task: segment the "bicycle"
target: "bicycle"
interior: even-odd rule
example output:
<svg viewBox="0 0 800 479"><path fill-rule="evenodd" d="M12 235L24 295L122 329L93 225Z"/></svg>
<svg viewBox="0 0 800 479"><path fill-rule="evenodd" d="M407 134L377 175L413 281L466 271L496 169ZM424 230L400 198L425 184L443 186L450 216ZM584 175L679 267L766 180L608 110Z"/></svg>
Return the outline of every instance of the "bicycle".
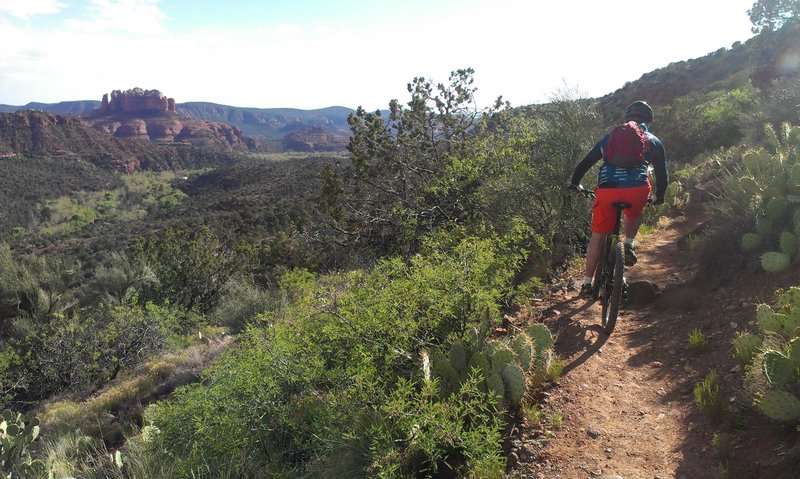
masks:
<svg viewBox="0 0 800 479"><path fill-rule="evenodd" d="M624 251L624 244L620 239L621 218L623 210L631 207L631 203L621 202L612 203L617 213L614 229L611 233L605 236L599 259L594 272L593 281L592 300L600 300L602 306L601 325L606 335L610 335L614 330L620 307L626 288L624 277L625 268ZM582 189L577 192L586 197L594 199L595 195L591 190Z"/></svg>

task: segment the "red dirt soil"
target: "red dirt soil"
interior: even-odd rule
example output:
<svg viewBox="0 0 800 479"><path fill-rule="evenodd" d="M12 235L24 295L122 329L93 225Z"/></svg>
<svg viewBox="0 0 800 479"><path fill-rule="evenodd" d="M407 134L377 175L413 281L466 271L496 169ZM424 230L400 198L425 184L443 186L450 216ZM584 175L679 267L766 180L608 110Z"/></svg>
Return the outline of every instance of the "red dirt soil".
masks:
<svg viewBox="0 0 800 479"><path fill-rule="evenodd" d="M670 222L661 229L637 239L638 264L627 271L628 282L651 281L666 292L647 305L623 308L613 335L606 337L599 326L600 306L581 299L574 290L550 296L530 315L541 316L557 337L555 350L566 363L563 376L552 389L543 393L545 408L563 415L563 424L531 462L517 464L509 477L545 479L573 479L603 477L630 479L775 478L800 478L800 462L774 464L780 457L775 448L800 443L797 431L787 431L751 409L740 415L738 429L716 423L694 405L693 386L714 369L733 405L734 389L741 386L741 373L731 355L730 344L737 332L754 330L755 302L773 302L776 287L800 284L796 265L783 275L754 274L706 291L702 282L691 282L696 270L684 247L707 217L697 210ZM725 463L711 441L716 431L731 439L732 458ZM700 352L689 347L689 334L698 327L708 339L708 346ZM541 428L522 426L522 442L541 435ZM728 476L720 476L721 469L727 466ZM516 321L524 322L524 311Z"/></svg>

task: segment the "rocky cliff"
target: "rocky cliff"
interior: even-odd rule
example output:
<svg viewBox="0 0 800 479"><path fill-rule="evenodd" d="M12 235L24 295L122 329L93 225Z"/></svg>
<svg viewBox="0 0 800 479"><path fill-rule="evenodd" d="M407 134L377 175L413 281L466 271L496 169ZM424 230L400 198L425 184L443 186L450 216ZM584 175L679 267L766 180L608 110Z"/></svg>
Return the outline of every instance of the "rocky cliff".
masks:
<svg viewBox="0 0 800 479"><path fill-rule="evenodd" d="M260 145L257 141L247 137L237 127L222 123L181 117L176 112L175 101L157 90L144 90L139 87L124 91L116 90L109 95L104 93L100 107L84 117L94 128L120 138L129 138L157 143L170 142L186 143L197 146L239 151L260 149Z"/></svg>
<svg viewBox="0 0 800 479"><path fill-rule="evenodd" d="M115 90L111 92L110 99L108 94L103 94L101 105L100 112L104 114L123 113L152 111L157 112L176 112L175 103L174 99L168 98L158 90L144 90L138 87L125 91Z"/></svg>
<svg viewBox="0 0 800 479"><path fill-rule="evenodd" d="M0 158L55 158L88 162L99 168L130 172L141 170L160 170L205 167L231 163L238 158L237 153L217 148L213 149L193 147L191 140L157 144L109 135L92 126L90 122L75 116L66 116L28 110L14 113L0 113ZM226 137L225 128L208 133L213 138L205 138L206 142L218 141L227 144L237 143L234 136ZM131 120L123 130L141 137L141 123ZM190 132L200 137L212 128L207 129L199 128ZM188 135L189 131L183 128L180 133Z"/></svg>

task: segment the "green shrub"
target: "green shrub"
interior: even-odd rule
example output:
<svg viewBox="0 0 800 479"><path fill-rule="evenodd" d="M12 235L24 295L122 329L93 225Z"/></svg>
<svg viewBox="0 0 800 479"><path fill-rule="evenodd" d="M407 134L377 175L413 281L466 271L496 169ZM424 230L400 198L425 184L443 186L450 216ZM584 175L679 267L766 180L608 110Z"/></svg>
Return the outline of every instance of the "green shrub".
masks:
<svg viewBox="0 0 800 479"><path fill-rule="evenodd" d="M423 415L419 420L454 421L448 414L477 414L479 408L493 408L495 403L484 394L457 397L445 403L433 398L426 387L419 388L413 378L419 378L419 351L465 332L469 324L479 324L487 313L499 318L499 303L510 294L512 273L522 258L513 233L503 241L468 237L448 246L424 240L420 253L406 263L397 258L383 260L369 273L358 272L317 277L303 270L290 271L281 281L286 302L276 302L253 323L265 328L247 327L235 348L221 355L203 374L203 382L180 389L170 400L149 407L145 417L160 429L166 450L177 458L177 469L187 474L201 466L238 453L254 455L275 471L302 468L316 458L329 456L342 437L363 434L352 425L370 419L358 418L366 410L387 418L391 430L410 434L411 424L392 424L407 419L384 401L408 402L408 407ZM464 437L436 436L447 432L438 428L419 437L422 442L401 446L388 439L386 452L375 457L386 476L390 470L438 469L440 460L462 441L477 441L472 432L463 432ZM497 449L488 455L486 444L458 447L465 462L491 469ZM480 414L472 427L487 424ZM268 456L256 451L271 451Z"/></svg>
<svg viewBox="0 0 800 479"><path fill-rule="evenodd" d="M717 377L716 372L712 370L704 379L694 386L693 390L696 406L703 412L707 414L716 421L721 421L725 415L725 404L722 390Z"/></svg>
<svg viewBox="0 0 800 479"><path fill-rule="evenodd" d="M689 346L693 351L700 352L705 350L708 344L708 338L704 335L700 329L694 328L691 332L688 340Z"/></svg>

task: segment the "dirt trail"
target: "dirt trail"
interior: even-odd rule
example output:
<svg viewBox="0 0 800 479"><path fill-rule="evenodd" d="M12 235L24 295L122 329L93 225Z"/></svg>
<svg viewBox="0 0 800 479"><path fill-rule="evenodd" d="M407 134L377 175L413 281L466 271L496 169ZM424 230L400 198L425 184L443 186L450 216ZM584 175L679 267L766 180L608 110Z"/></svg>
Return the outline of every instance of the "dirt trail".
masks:
<svg viewBox="0 0 800 479"><path fill-rule="evenodd" d="M546 322L557 335L556 351L568 363L558 386L549 392L548 404L563 415L563 426L554 432L555 436L540 453L538 460L521 468L522 476L544 479L564 478L571 479L620 476L625 479L690 479L713 478L716 474L716 461L709 440L710 431L694 406L692 390L696 376L692 370L688 341L689 332L695 324L691 313L663 296L658 301L636 309L632 306L622 310L615 332L608 339L599 328L600 305L588 303L570 291L549 305L550 317ZM691 278L694 271L678 246L702 221L702 214L691 214L673 221L663 229L638 239L637 252L640 262L627 273L629 282L650 281L662 288L679 285Z"/></svg>

